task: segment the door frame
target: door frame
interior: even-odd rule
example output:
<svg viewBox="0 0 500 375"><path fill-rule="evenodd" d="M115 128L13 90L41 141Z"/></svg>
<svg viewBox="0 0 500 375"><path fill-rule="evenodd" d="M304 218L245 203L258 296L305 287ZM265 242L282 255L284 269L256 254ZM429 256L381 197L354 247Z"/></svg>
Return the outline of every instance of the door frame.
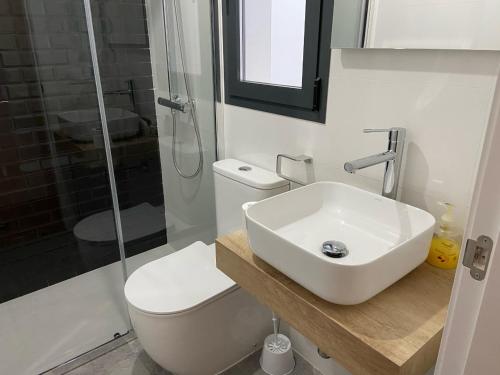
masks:
<svg viewBox="0 0 500 375"><path fill-rule="evenodd" d="M470 275L470 270L462 265L462 260L467 239L474 239L483 234L490 236L493 240L497 242L499 228L495 228L495 224L498 220L494 221L495 209L491 209L491 197L500 190L496 190L500 185L500 173L497 169L500 162L500 152L495 152L495 146L498 150L500 143L500 74L498 74L488 127L485 136L480 160L476 175L471 205L464 235L464 239L459 264L455 277L446 321L435 371L436 375L452 375L464 374L466 367L484 295L490 272L488 272L484 281L476 281ZM490 265L494 262L500 262L500 254L493 253L490 259Z"/></svg>

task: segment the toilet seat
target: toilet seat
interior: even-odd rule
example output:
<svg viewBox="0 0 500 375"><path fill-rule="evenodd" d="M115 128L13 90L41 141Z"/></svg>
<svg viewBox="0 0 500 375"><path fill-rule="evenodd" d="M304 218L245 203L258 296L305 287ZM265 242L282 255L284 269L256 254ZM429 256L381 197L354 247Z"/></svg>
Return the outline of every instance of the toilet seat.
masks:
<svg viewBox="0 0 500 375"><path fill-rule="evenodd" d="M145 313L159 315L167 315L178 314L196 309L213 301L237 288L236 283L215 267L215 244L207 245L202 242L198 241L181 250L144 265L135 271L128 279L125 285L125 297L131 306Z"/></svg>

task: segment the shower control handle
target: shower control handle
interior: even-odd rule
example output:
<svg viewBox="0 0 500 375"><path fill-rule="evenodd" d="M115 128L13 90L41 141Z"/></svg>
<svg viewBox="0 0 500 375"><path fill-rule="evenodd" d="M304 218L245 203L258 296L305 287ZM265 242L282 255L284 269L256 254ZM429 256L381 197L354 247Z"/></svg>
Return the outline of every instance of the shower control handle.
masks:
<svg viewBox="0 0 500 375"><path fill-rule="evenodd" d="M171 109L180 111L184 113L186 112L186 103L183 103L179 101L175 101L161 97L158 97L158 104L165 107L171 108Z"/></svg>

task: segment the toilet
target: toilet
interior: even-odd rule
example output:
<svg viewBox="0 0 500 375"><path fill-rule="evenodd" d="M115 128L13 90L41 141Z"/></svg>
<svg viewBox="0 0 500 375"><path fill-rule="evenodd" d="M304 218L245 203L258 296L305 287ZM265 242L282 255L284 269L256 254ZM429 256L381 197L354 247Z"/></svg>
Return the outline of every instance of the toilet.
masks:
<svg viewBox="0 0 500 375"><path fill-rule="evenodd" d="M201 242L196 242L179 251L144 265L135 271L128 279L125 285L125 294L133 327L142 346L152 359L167 370L179 375L211 375L220 373L260 347L265 337L272 329L270 311L259 303L215 266L215 244L207 245ZM289 183L271 172L234 159L227 159L213 163L215 189L217 229L219 235L239 229L242 225L242 204L249 201L257 201L289 190Z"/></svg>

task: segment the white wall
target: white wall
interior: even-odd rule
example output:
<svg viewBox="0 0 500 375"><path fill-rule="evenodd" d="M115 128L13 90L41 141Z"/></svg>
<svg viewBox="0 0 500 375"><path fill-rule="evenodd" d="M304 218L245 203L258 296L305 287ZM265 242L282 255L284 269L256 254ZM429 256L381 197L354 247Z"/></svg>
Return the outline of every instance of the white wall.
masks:
<svg viewBox="0 0 500 375"><path fill-rule="evenodd" d="M437 216L442 214L437 201L448 201L457 205L457 220L462 227L469 209L473 184L488 121L495 87L500 67L500 52L372 50L333 50L332 55L326 125L222 104L224 122L219 124L224 141L223 156L236 158L274 171L276 153L307 154L313 157L313 180L327 180L344 182L380 193L383 176L383 166L368 168L350 176L342 169L345 161L383 151L387 144L386 134L363 134L362 129L367 127L378 128L402 126L407 128L407 150L401 184L401 196L403 201L427 210ZM292 328L290 333L296 349L325 375L349 375L336 361L320 359L312 345Z"/></svg>
<svg viewBox="0 0 500 375"><path fill-rule="evenodd" d="M173 118L170 109L157 104L157 97L170 98L172 88L172 95L179 95L185 102L187 98L181 62L175 15L172 2L166 2L166 20L163 19L163 0L146 0L154 85L160 155L167 220L174 225L167 229L168 242L176 248L181 248L197 239L209 243L213 242L216 233L214 191L212 165L216 157L215 111L213 81L210 1L177 1L182 17L178 26L183 25L182 34L185 57L184 65L190 81L191 93L196 104L197 115L201 136L204 162L202 173L193 179L182 178L177 172L173 164L172 152ZM183 172L189 174L196 170L198 163L198 151L192 116L188 114L177 113L177 140L176 155ZM171 71L169 76L167 64L167 45ZM169 31L165 33L164 20Z"/></svg>
<svg viewBox="0 0 500 375"><path fill-rule="evenodd" d="M462 224L469 206L472 185L490 111L491 102L500 65L500 52L374 50L333 50L332 54L326 125L227 105L224 106L224 123L225 157L233 157L274 171L276 153L307 154L314 158L313 165L315 180L329 180L346 182L369 190L380 191L384 166L369 168L350 176L342 169L345 161L383 151L386 147L386 134L363 134L362 129L367 127L378 128L402 126L407 128L407 153L402 180L402 201L427 210L436 215L442 214L435 202L443 200L458 205L458 220Z"/></svg>
<svg viewBox="0 0 500 375"><path fill-rule="evenodd" d="M473 184L488 121L495 87L500 68L500 52L441 51L417 50L332 50L332 56L326 125L315 123L223 104L218 106L219 157L233 157L274 171L276 153L309 154L314 158L313 179L345 182L380 193L383 176L383 166L366 169L353 176L343 171L344 161L383 151L387 141L383 134L362 134L364 127L380 127L403 126L408 129L407 150L402 178L402 200L428 210L436 216L441 214L436 202L442 200L453 202L458 206L458 220L462 226L468 212ZM325 375L348 375L347 371L334 361L321 359L317 354L313 345L291 328L289 332L295 348Z"/></svg>

